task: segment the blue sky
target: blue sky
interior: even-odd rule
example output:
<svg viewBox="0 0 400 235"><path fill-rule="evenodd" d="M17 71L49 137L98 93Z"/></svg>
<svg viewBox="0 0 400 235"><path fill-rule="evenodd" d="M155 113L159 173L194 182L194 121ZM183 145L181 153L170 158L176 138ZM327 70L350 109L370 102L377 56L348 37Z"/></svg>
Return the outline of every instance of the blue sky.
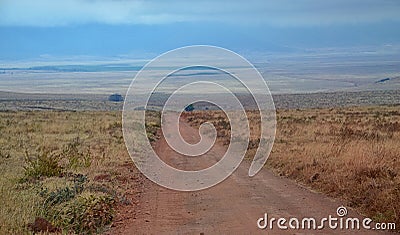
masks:
<svg viewBox="0 0 400 235"><path fill-rule="evenodd" d="M5 60L32 59L45 56L72 56L76 55L107 56L134 55L138 57L147 53L159 53L182 46L196 44L208 44L220 46L237 51L276 52L289 52L311 48L383 46L400 44L400 0L288 0L272 1L258 0L236 1L195 1L173 0L168 1L87 0L56 1L52 0L0 0L0 59Z"/></svg>

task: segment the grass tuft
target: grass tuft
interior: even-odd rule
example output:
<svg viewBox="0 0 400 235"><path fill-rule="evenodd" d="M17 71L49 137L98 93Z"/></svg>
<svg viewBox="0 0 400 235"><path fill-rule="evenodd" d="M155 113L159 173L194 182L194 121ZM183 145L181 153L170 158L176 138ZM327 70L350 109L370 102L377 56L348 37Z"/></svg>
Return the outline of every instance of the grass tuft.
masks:
<svg viewBox="0 0 400 235"><path fill-rule="evenodd" d="M47 151L43 151L39 153L37 157L33 157L29 156L28 152L26 152L25 159L25 164L24 168L25 172L24 177L26 179L38 179L42 177L48 177L59 176L62 172L63 168L59 165L58 160L58 156L51 154Z"/></svg>

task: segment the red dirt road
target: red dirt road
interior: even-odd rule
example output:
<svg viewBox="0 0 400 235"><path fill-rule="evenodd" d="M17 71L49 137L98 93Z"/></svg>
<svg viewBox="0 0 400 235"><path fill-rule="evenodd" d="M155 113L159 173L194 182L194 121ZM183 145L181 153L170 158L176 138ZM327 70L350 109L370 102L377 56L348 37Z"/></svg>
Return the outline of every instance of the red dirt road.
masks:
<svg viewBox="0 0 400 235"><path fill-rule="evenodd" d="M121 208L112 229L107 233L114 234L342 234L352 234L356 233L365 234L375 234L377 231L328 229L320 230L279 230L275 221L273 229L260 230L257 226L257 220L267 212L269 218L273 217L278 218L283 217L287 219L294 217L301 219L305 217L314 217L318 222L322 218L330 216L337 217L336 210L342 203L330 199L321 194L313 192L287 179L275 176L265 168L251 179L247 174L251 162L243 161L238 169L223 182L211 188L195 192L182 192L170 190L162 187L141 176L137 177L132 194L135 198L134 204ZM155 143L155 150L165 162L181 169L193 170L209 166L224 154L225 148L219 145L215 145L208 154L208 157L188 158L178 154L168 147L166 140L162 138ZM197 130L183 122L181 126L181 134L189 142L196 142L198 138ZM362 219L360 215L348 208L349 214L346 218L355 217Z"/></svg>

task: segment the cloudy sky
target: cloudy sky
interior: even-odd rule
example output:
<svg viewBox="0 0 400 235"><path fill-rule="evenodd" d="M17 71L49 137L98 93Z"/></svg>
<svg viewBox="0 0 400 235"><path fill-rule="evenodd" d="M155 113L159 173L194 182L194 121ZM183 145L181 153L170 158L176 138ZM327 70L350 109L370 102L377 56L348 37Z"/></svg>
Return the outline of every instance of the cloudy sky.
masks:
<svg viewBox="0 0 400 235"><path fill-rule="evenodd" d="M36 58L42 56L65 56L82 55L105 56L134 55L163 52L181 46L196 44L211 44L238 51L287 52L312 48L351 47L400 45L400 0L290 0L268 1L264 0L226 1L149 0L145 1L129 0L70 0L66 1L44 0L0 0L0 59L5 60Z"/></svg>

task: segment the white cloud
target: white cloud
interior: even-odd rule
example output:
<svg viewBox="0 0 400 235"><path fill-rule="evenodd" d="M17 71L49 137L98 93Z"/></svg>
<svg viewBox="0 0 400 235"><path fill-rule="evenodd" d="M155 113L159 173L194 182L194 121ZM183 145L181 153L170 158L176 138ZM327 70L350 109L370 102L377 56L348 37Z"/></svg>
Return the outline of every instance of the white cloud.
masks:
<svg viewBox="0 0 400 235"><path fill-rule="evenodd" d="M7 26L25 25L32 26L55 26L75 24L97 23L114 24L164 24L176 22L225 22L239 24L266 24L280 26L315 25L324 24L335 24L386 21L400 21L400 1L394 0L337 0L333 1L317 0L286 0L272 1L258 0L236 1L208 1L160 0L153 1L135 0L70 0L66 1L46 0L0 0L0 25Z"/></svg>

